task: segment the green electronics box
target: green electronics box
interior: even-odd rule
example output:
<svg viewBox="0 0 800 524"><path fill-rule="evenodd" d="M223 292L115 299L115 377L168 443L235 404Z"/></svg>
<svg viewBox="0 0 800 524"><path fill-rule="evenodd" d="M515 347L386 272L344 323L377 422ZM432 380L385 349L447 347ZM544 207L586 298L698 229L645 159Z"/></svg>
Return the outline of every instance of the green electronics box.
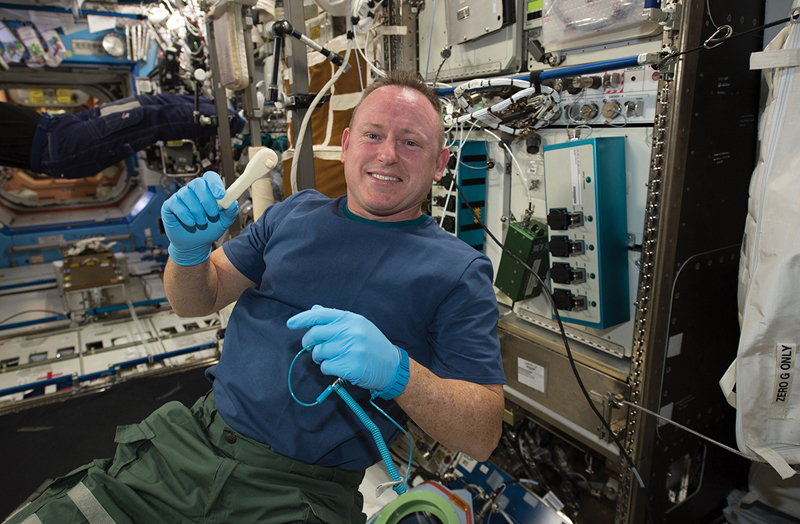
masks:
<svg viewBox="0 0 800 524"><path fill-rule="evenodd" d="M543 281L547 278L549 256L547 248L547 229L545 225L532 219L527 226L523 222L510 223L504 246L522 260L536 272ZM503 252L495 281L496 287L515 302L538 296L541 292L541 285L538 279L507 253Z"/></svg>

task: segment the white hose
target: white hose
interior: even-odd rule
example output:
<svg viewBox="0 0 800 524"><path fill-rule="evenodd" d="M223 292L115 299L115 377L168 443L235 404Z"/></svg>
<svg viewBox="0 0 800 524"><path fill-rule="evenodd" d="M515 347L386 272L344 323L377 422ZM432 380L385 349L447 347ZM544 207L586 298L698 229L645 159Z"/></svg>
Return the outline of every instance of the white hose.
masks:
<svg viewBox="0 0 800 524"><path fill-rule="evenodd" d="M290 176L292 193L298 192L297 185L297 174L299 155L301 150L306 129L310 121L312 113L321 99L325 94L334 84L347 68L349 62L349 58L353 45L353 41L349 39L346 51L343 64L313 100L304 118L301 126L299 130L297 143L295 149ZM312 163L313 161L313 143L312 145Z"/></svg>

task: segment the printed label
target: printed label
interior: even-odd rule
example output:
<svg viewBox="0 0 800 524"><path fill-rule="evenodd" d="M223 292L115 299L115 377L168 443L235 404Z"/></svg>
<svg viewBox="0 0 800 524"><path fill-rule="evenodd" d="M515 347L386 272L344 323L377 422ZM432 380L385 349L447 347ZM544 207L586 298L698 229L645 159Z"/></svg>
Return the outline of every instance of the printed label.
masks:
<svg viewBox="0 0 800 524"><path fill-rule="evenodd" d="M796 344L778 344L776 347L776 376L775 385L772 403L770 407L769 414L769 419L784 419L786 416L786 409L791 395L796 347Z"/></svg>
<svg viewBox="0 0 800 524"><path fill-rule="evenodd" d="M46 103L46 98L42 89L29 89L28 92L29 96L29 100L28 100L30 104L43 105Z"/></svg>
<svg viewBox="0 0 800 524"><path fill-rule="evenodd" d="M50 236L40 236L37 241L39 245L48 244L56 244L63 243L64 239L63 235L52 235Z"/></svg>
<svg viewBox="0 0 800 524"><path fill-rule="evenodd" d="M106 53L102 46L102 42L99 40L77 39L72 39L71 41L73 53L76 55L85 55L104 56Z"/></svg>
<svg viewBox="0 0 800 524"><path fill-rule="evenodd" d="M518 382L532 388L544 393L545 391L545 369L544 367L518 357Z"/></svg>
<svg viewBox="0 0 800 524"><path fill-rule="evenodd" d="M459 465L468 472L472 473L474 469L478 462L462 452L461 458L459 461Z"/></svg>
<svg viewBox="0 0 800 524"><path fill-rule="evenodd" d="M528 296L532 294L535 288L539 282L535 275L530 275L524 295L524 296ZM532 268L537 275L541 264L541 258L534 261Z"/></svg>
<svg viewBox="0 0 800 524"><path fill-rule="evenodd" d="M578 149L571 149L570 154L571 184L572 186L572 202L573 206L582 206L582 194L581 190L582 186L580 160L580 153Z"/></svg>

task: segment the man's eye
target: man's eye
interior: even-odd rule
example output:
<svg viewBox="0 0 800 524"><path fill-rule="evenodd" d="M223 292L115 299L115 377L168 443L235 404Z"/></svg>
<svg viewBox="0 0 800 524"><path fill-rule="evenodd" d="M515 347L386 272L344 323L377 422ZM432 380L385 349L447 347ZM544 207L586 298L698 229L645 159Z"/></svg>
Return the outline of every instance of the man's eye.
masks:
<svg viewBox="0 0 800 524"><path fill-rule="evenodd" d="M411 146L417 146L417 143L414 141L406 141L406 145Z"/></svg>
<svg viewBox="0 0 800 524"><path fill-rule="evenodd" d="M368 133L366 134L367 138L373 139L377 139L378 138L377 134L373 133Z"/></svg>

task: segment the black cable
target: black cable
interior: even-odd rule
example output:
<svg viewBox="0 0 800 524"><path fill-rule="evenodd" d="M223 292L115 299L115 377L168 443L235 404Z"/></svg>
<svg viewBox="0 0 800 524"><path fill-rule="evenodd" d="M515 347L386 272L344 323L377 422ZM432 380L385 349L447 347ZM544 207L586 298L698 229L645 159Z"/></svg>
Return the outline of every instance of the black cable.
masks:
<svg viewBox="0 0 800 524"><path fill-rule="evenodd" d="M451 55L451 51L449 46L443 49L441 53L440 53L442 57L442 61L439 66L435 75L433 82L433 88L436 89L437 82L438 78L443 66L448 59Z"/></svg>
<svg viewBox="0 0 800 524"><path fill-rule="evenodd" d="M433 88L436 89L437 81L440 73L443 66L447 60L447 58L443 58L443 59L438 68L433 81Z"/></svg>

